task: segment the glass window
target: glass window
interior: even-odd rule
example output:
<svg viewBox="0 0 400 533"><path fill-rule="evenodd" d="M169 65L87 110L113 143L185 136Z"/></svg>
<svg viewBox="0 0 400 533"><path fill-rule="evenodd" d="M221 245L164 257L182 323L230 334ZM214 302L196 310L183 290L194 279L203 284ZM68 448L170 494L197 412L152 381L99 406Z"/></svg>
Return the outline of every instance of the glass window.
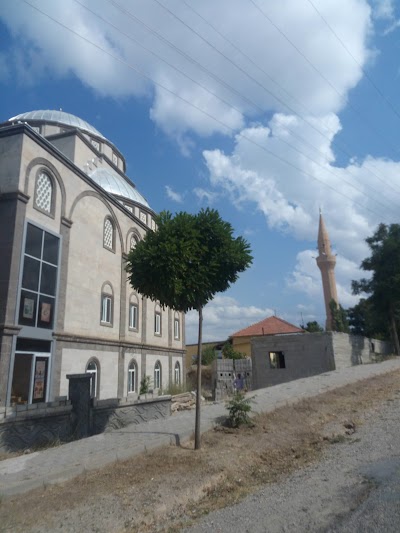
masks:
<svg viewBox="0 0 400 533"><path fill-rule="evenodd" d="M154 330L155 334L160 335L161 335L161 314L160 312L156 312L155 315Z"/></svg>
<svg viewBox="0 0 400 533"><path fill-rule="evenodd" d="M101 322L109 324L111 324L112 320L112 297L107 295L103 295L102 298L101 320Z"/></svg>
<svg viewBox="0 0 400 533"><path fill-rule="evenodd" d="M175 384L178 385L180 384L181 380L180 366L179 362L177 362L175 363L174 374Z"/></svg>
<svg viewBox="0 0 400 533"><path fill-rule="evenodd" d="M26 235L25 249L21 287L19 317L19 324L27 326L53 329L54 311L56 300L58 270L59 238L28 223ZM52 264L47 263L50 258Z"/></svg>
<svg viewBox="0 0 400 533"><path fill-rule="evenodd" d="M37 178L36 182L35 197L35 205L41 210L47 213L51 213L52 203L52 198L53 188L51 180L49 176L45 172L41 172Z"/></svg>
<svg viewBox="0 0 400 533"><path fill-rule="evenodd" d="M178 318L175 318L174 321L174 337L177 341L180 337L180 322Z"/></svg>
<svg viewBox="0 0 400 533"><path fill-rule="evenodd" d="M42 264L41 281L41 292L50 295L55 296L57 277L57 267L44 263Z"/></svg>
<svg viewBox="0 0 400 533"><path fill-rule="evenodd" d="M155 364L154 373L154 388L156 389L160 389L161 387L161 365L159 361Z"/></svg>
<svg viewBox="0 0 400 533"><path fill-rule="evenodd" d="M90 360L88 364L85 372L91 374L92 378L91 383L91 396L92 398L96 398L98 397L99 385L99 378L98 365L94 360Z"/></svg>
<svg viewBox="0 0 400 533"><path fill-rule="evenodd" d="M24 262L23 274L22 283L22 288L38 292L39 287L39 282L40 268L41 264L40 260L35 259L25 255Z"/></svg>
<svg viewBox="0 0 400 533"><path fill-rule="evenodd" d="M42 246L43 230L29 223L27 226L25 254L41 259L42 255Z"/></svg>
<svg viewBox="0 0 400 533"><path fill-rule="evenodd" d="M135 361L131 361L128 368L128 393L132 393L137 391L136 380L137 373L136 369L136 365Z"/></svg>
<svg viewBox="0 0 400 533"><path fill-rule="evenodd" d="M129 328L132 329L138 329L138 305L136 304L132 304L131 302L129 310Z"/></svg>
<svg viewBox="0 0 400 533"><path fill-rule="evenodd" d="M43 256L43 260L54 265L58 265L59 242L59 238L55 236L45 232L44 239Z"/></svg>

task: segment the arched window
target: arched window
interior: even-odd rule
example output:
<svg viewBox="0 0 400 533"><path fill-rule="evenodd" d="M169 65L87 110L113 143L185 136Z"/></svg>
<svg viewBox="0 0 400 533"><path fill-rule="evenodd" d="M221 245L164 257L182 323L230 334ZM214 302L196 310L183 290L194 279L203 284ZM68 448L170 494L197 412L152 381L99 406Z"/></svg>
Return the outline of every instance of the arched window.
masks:
<svg viewBox="0 0 400 533"><path fill-rule="evenodd" d="M138 300L137 295L133 294L130 296L129 305L129 322L128 326L130 330L137 331L138 331L139 327L139 304Z"/></svg>
<svg viewBox="0 0 400 533"><path fill-rule="evenodd" d="M154 334L158 336L162 336L162 319L161 308L159 304L156 304L155 308L154 319Z"/></svg>
<svg viewBox="0 0 400 533"><path fill-rule="evenodd" d="M154 387L155 389L159 389L161 388L162 378L161 364L158 360L155 365L154 372Z"/></svg>
<svg viewBox="0 0 400 533"><path fill-rule="evenodd" d="M107 217L104 222L103 241L103 246L108 249L114 251L114 226L110 218L108 217Z"/></svg>
<svg viewBox="0 0 400 533"><path fill-rule="evenodd" d="M92 378L91 383L91 397L94 398L98 398L99 386L99 366L98 362L92 359L88 363L86 369L86 373L87 373L91 374Z"/></svg>
<svg viewBox="0 0 400 533"><path fill-rule="evenodd" d="M34 204L36 208L48 214L52 214L53 208L53 183L51 179L47 173L42 170L38 175L36 179L35 189Z"/></svg>
<svg viewBox="0 0 400 533"><path fill-rule="evenodd" d="M175 340L179 340L180 338L180 320L178 315L176 314L175 313L174 320L174 338Z"/></svg>
<svg viewBox="0 0 400 533"><path fill-rule="evenodd" d="M113 326L113 291L111 285L107 282L103 284L101 295L101 312L100 321L102 325L109 326Z"/></svg>
<svg viewBox="0 0 400 533"><path fill-rule="evenodd" d="M128 369L128 393L133 393L137 392L137 367L136 363L133 359L129 364Z"/></svg>
<svg viewBox="0 0 400 533"><path fill-rule="evenodd" d="M138 236L133 233L132 233L130 237L130 249L135 248L139 240Z"/></svg>
<svg viewBox="0 0 400 533"><path fill-rule="evenodd" d="M180 364L178 361L175 363L174 372L174 380L176 385L180 385L181 381L181 375Z"/></svg>

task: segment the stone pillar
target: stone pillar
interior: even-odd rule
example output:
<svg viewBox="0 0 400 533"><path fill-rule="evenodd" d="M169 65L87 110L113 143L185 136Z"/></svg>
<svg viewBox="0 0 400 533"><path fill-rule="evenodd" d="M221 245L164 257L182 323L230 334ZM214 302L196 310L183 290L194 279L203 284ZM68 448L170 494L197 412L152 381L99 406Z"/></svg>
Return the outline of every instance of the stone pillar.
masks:
<svg viewBox="0 0 400 533"><path fill-rule="evenodd" d="M88 373L82 374L70 374L66 376L69 381L69 399L72 405L73 421L72 427L74 437L78 439L88 437L91 433L90 429L91 423L90 417L91 405L91 381L94 377Z"/></svg>
<svg viewBox="0 0 400 533"><path fill-rule="evenodd" d="M59 283L57 295L57 316L55 322L55 330L54 337L56 342L52 354L52 368L50 398L52 399L56 397L60 394L61 368L62 362L62 353L64 345L63 341L58 341L58 336L63 334L65 330L66 297L68 277L68 261L69 255L70 233L72 221L62 216L60 227L60 233L62 237L59 270Z"/></svg>
<svg viewBox="0 0 400 533"><path fill-rule="evenodd" d="M13 338L21 328L15 326L16 309L18 298L18 288L26 209L26 205L30 197L19 191L0 194L0 406L6 405L7 399L10 395L13 366Z"/></svg>

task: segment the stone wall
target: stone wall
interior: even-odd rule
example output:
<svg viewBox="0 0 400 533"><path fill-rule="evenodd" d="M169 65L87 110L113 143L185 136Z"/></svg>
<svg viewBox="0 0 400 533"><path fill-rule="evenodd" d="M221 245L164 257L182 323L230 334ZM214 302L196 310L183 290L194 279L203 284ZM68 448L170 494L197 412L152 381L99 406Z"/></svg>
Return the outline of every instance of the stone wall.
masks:
<svg viewBox="0 0 400 533"><path fill-rule="evenodd" d="M0 451L6 452L13 451L18 451L52 445L59 442L64 442L72 439L72 406L70 401L64 399L58 401L43 403L30 404L4 408L0 409Z"/></svg>
<svg viewBox="0 0 400 533"><path fill-rule="evenodd" d="M391 343L342 333L330 332L312 333L255 337L252 340L253 388L261 388L318 374L337 369L350 367L355 365L374 362L378 355L388 356L392 351ZM281 352L285 368L274 368L270 360L270 352Z"/></svg>
<svg viewBox="0 0 400 533"><path fill-rule="evenodd" d="M74 440L81 437L85 432L78 434L79 425L70 400L63 399L59 401L24 405L0 409L0 452L14 452L28 449L32 450ZM160 397L141 399L134 401L128 399L94 400L90 408L90 418L87 436L121 428L131 424L137 424L170 416L171 412L171 396L161 396Z"/></svg>
<svg viewBox="0 0 400 533"><path fill-rule="evenodd" d="M91 413L92 419L92 434L96 434L122 428L130 424L138 424L152 420L163 419L169 417L171 413L171 396L160 396L154 398L144 399L140 399L133 401L129 399L119 399L94 401L94 405Z"/></svg>
<svg viewBox="0 0 400 533"><path fill-rule="evenodd" d="M377 355L387 356L393 352L392 346L390 342L342 333L331 332L335 361L335 365L336 369L344 368L360 364L370 363L375 361Z"/></svg>

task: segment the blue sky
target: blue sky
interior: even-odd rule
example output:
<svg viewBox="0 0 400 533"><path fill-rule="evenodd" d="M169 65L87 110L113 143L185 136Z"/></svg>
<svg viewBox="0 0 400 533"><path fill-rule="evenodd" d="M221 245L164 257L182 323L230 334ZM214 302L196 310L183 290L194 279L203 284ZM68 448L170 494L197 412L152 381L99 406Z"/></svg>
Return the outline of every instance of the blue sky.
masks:
<svg viewBox="0 0 400 533"><path fill-rule="evenodd" d="M368 252L364 239L373 232L379 222L397 222L400 199L400 150L398 139L400 120L399 64L400 3L390 0L202 0L63 0L4 0L0 5L0 121L29 110L61 108L90 122L118 147L127 158L128 174L155 211L197 211L202 207L215 207L251 245L255 263L228 292L217 296L205 311L205 340L220 339L273 313L296 324L313 319L325 323L320 276L315 263L318 210L322 209L337 257L336 271L340 301L346 308L357 302L350 289L350 281L361 276L358 266ZM196 316L187 314L187 342L196 342Z"/></svg>

